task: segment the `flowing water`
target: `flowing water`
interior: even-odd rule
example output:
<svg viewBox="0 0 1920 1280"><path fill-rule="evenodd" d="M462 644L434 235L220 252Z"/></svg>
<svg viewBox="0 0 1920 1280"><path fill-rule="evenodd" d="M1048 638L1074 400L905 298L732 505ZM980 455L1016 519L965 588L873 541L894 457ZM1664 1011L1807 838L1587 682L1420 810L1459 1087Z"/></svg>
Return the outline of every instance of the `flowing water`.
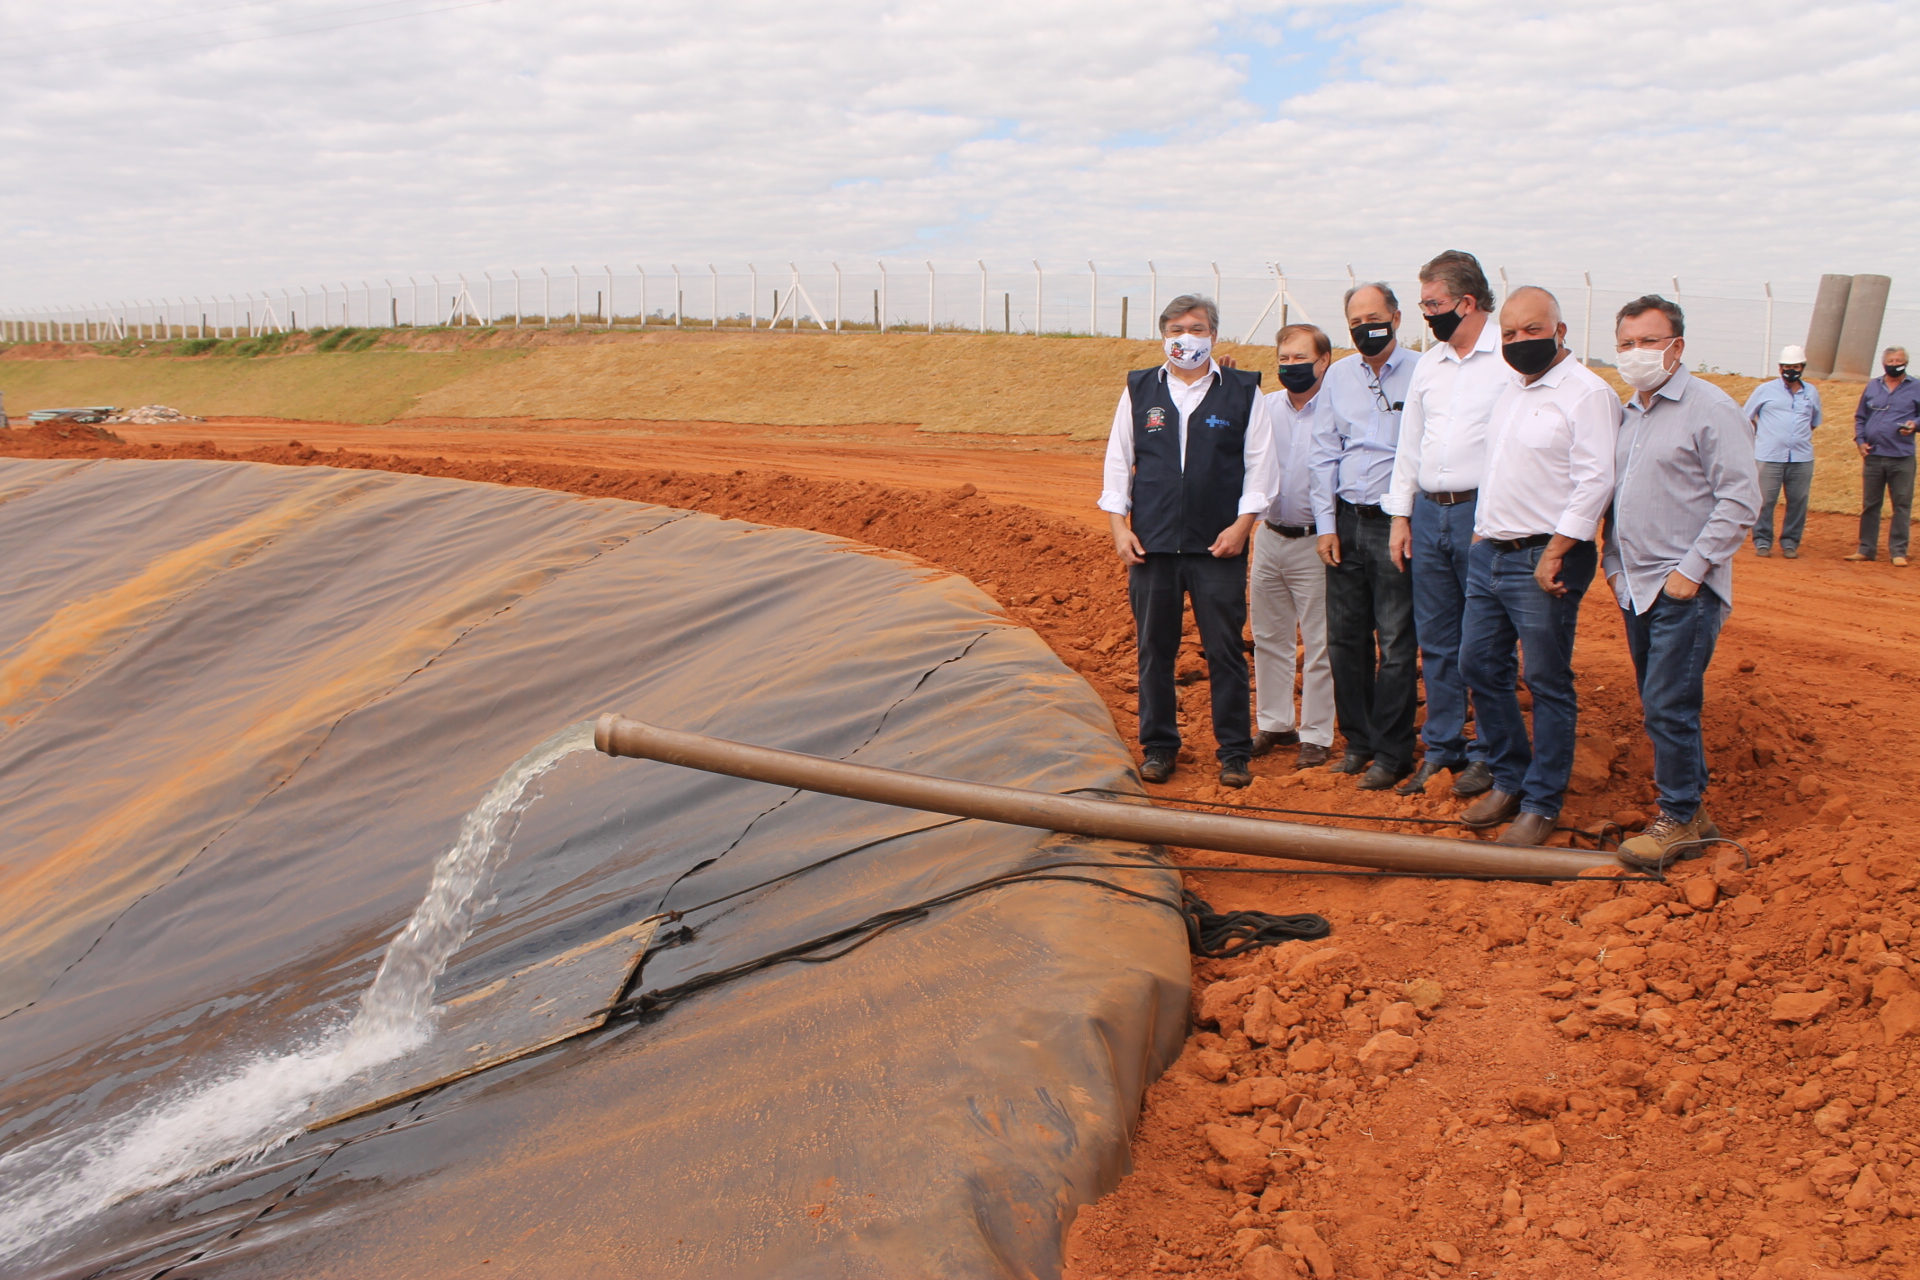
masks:
<svg viewBox="0 0 1920 1280"><path fill-rule="evenodd" d="M76 1133L58 1134L0 1157L0 1261L56 1251L64 1233L93 1215L134 1196L271 1150L301 1133L313 1102L355 1075L401 1057L431 1038L437 1012L433 1002L436 979L465 940L493 873L505 857L536 782L568 755L593 749L593 722L576 724L549 737L509 768L464 820L458 838L436 865L428 891L401 933L390 943L380 968L353 1018L310 1043L276 1056L263 1055Z"/></svg>

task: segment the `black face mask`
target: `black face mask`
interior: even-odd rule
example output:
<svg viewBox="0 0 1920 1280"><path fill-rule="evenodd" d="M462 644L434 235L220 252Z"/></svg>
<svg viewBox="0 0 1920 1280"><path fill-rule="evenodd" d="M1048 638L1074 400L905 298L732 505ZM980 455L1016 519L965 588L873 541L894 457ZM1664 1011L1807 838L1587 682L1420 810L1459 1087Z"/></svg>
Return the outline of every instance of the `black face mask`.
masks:
<svg viewBox="0 0 1920 1280"><path fill-rule="evenodd" d="M1296 393L1304 393L1313 387L1319 379L1314 362L1303 363L1281 363L1278 367L1278 379L1286 390Z"/></svg>
<svg viewBox="0 0 1920 1280"><path fill-rule="evenodd" d="M1456 310L1449 310L1436 315L1426 316L1426 321L1436 338L1443 342L1449 341L1464 319Z"/></svg>
<svg viewBox="0 0 1920 1280"><path fill-rule="evenodd" d="M1351 327L1350 334L1358 351L1364 356L1373 356L1382 352L1394 341L1392 325L1385 323L1367 323Z"/></svg>
<svg viewBox="0 0 1920 1280"><path fill-rule="evenodd" d="M1781 374L1783 381L1791 383L1796 383L1802 381L1803 371L1799 369L1782 369Z"/></svg>
<svg viewBox="0 0 1920 1280"><path fill-rule="evenodd" d="M1883 364L1883 370L1886 376L1896 378L1904 376L1907 366L1904 364Z"/></svg>
<svg viewBox="0 0 1920 1280"><path fill-rule="evenodd" d="M1557 339L1552 337L1511 342L1503 344L1502 351L1505 361L1515 370L1525 376L1536 376L1550 368L1560 347Z"/></svg>

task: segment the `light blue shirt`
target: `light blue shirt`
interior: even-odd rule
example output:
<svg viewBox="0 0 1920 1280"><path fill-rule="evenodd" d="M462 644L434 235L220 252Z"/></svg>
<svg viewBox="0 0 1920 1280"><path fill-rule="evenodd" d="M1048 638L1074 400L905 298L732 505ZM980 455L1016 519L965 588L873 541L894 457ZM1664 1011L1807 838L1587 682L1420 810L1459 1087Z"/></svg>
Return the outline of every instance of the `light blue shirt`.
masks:
<svg viewBox="0 0 1920 1280"><path fill-rule="evenodd" d="M1335 533L1336 497L1358 505L1378 505L1391 488L1403 410L1419 354L1397 344L1384 363L1378 380L1357 352L1332 364L1317 398L1324 402L1314 432L1311 497L1316 533L1323 535Z"/></svg>
<svg viewBox="0 0 1920 1280"><path fill-rule="evenodd" d="M1265 398L1274 439L1273 455L1278 478L1275 495L1265 513L1265 519L1273 523L1294 527L1317 528L1311 493L1311 461L1314 431L1317 425L1324 396L1324 384L1300 410L1294 409L1285 390L1268 393Z"/></svg>
<svg viewBox="0 0 1920 1280"><path fill-rule="evenodd" d="M1799 389L1790 389L1784 379L1776 378L1756 387L1746 401L1743 411L1755 428L1755 457L1758 462L1784 463L1813 461L1812 431L1822 424L1823 414L1817 387L1803 383Z"/></svg>

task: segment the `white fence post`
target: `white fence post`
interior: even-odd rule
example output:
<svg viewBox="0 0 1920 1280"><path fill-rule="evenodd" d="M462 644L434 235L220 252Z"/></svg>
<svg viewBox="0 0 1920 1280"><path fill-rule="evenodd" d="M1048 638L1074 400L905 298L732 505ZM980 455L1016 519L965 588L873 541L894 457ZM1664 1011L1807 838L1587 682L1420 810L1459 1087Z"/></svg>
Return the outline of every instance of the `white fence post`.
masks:
<svg viewBox="0 0 1920 1280"><path fill-rule="evenodd" d="M1764 283L1766 299L1766 323L1762 362L1760 368L1763 373L1771 367L1770 362L1774 361L1773 329L1774 309L1774 299L1770 281Z"/></svg>
<svg viewBox="0 0 1920 1280"><path fill-rule="evenodd" d="M1586 287L1585 322L1583 337L1583 363L1591 368L1591 342L1593 330L1593 307L1594 291L1590 272L1583 272Z"/></svg>
<svg viewBox="0 0 1920 1280"><path fill-rule="evenodd" d="M1097 268L1092 260L1087 260L1090 272L1090 305L1089 336L1097 336L1097 319L1098 297L1099 290Z"/></svg>
<svg viewBox="0 0 1920 1280"><path fill-rule="evenodd" d="M719 317L718 284L719 279L716 267L710 262L709 266L711 285L711 318L710 329L717 332ZM679 323L679 294L676 292L676 327Z"/></svg>
<svg viewBox="0 0 1920 1280"><path fill-rule="evenodd" d="M572 327L577 329L582 327L582 291L581 274L577 266L572 266L571 270L575 281L574 300L572 316L573 322Z"/></svg>
<svg viewBox="0 0 1920 1280"><path fill-rule="evenodd" d="M495 313L494 282L489 271L483 271L483 277L486 281L486 299L487 303L485 325L492 326L494 319Z"/></svg>
<svg viewBox="0 0 1920 1280"><path fill-rule="evenodd" d="M684 293L681 269L675 264L669 264L674 276L675 287L673 317L674 328L681 328L683 323L682 310ZM715 325L717 328L717 290L716 288Z"/></svg>
<svg viewBox="0 0 1920 1280"><path fill-rule="evenodd" d="M1150 280L1150 296L1149 311L1147 322L1155 327L1157 337L1159 312L1157 268L1154 262L1149 260L1147 264L1149 268Z"/></svg>
<svg viewBox="0 0 1920 1280"><path fill-rule="evenodd" d="M1215 286L1213 300L1217 309L1224 315L1224 306L1221 274L1217 262L1211 264Z"/></svg>
<svg viewBox="0 0 1920 1280"><path fill-rule="evenodd" d="M876 318L877 332L882 333L887 332L888 326L887 314L888 310L888 289L889 277L883 260L877 263L881 276L881 283L879 293L879 309Z"/></svg>
<svg viewBox="0 0 1920 1280"><path fill-rule="evenodd" d="M1495 320L1510 291L1510 287L1507 270L1503 265L1498 270L1501 282L1501 293L1496 302L1495 313Z"/></svg>
<svg viewBox="0 0 1920 1280"><path fill-rule="evenodd" d="M1034 333L1037 337L1042 333L1043 305L1043 286L1044 280L1042 267L1037 260L1033 260L1036 277L1035 283L1036 313L1034 325Z"/></svg>
<svg viewBox="0 0 1920 1280"><path fill-rule="evenodd" d="M514 281L514 299L513 303L514 323L515 328L521 327L522 319L521 310L522 306L521 287L521 280L516 269L511 269L510 273Z"/></svg>
<svg viewBox="0 0 1920 1280"><path fill-rule="evenodd" d="M551 328L551 276L546 268L540 267L544 284L543 313L543 328Z"/></svg>

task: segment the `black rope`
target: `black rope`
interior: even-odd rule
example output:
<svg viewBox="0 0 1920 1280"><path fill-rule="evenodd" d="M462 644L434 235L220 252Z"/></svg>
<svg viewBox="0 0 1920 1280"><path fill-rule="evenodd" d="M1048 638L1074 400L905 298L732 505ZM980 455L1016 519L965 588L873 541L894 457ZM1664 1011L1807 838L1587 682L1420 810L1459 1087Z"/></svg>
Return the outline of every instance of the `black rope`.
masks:
<svg viewBox="0 0 1920 1280"><path fill-rule="evenodd" d="M655 1012L699 992L783 963L822 963L841 958L897 926L927 917L935 908L1005 885L1053 881L1089 884L1171 909L1182 916L1192 953L1209 958L1224 958L1293 938L1327 937L1331 924L1317 915L1284 916L1258 912L1217 913L1197 896L1183 890L1180 902L1096 877L1052 874L1059 867L1090 867L1144 871L1178 871L1169 865L1071 861L1005 873L908 905L879 912L863 920L787 948L665 988L656 988L618 1001L607 1008L608 1017ZM691 937L691 929L683 929L670 945L677 945ZM847 944L836 951L814 954L841 943ZM684 913L674 912L669 917L678 920Z"/></svg>

